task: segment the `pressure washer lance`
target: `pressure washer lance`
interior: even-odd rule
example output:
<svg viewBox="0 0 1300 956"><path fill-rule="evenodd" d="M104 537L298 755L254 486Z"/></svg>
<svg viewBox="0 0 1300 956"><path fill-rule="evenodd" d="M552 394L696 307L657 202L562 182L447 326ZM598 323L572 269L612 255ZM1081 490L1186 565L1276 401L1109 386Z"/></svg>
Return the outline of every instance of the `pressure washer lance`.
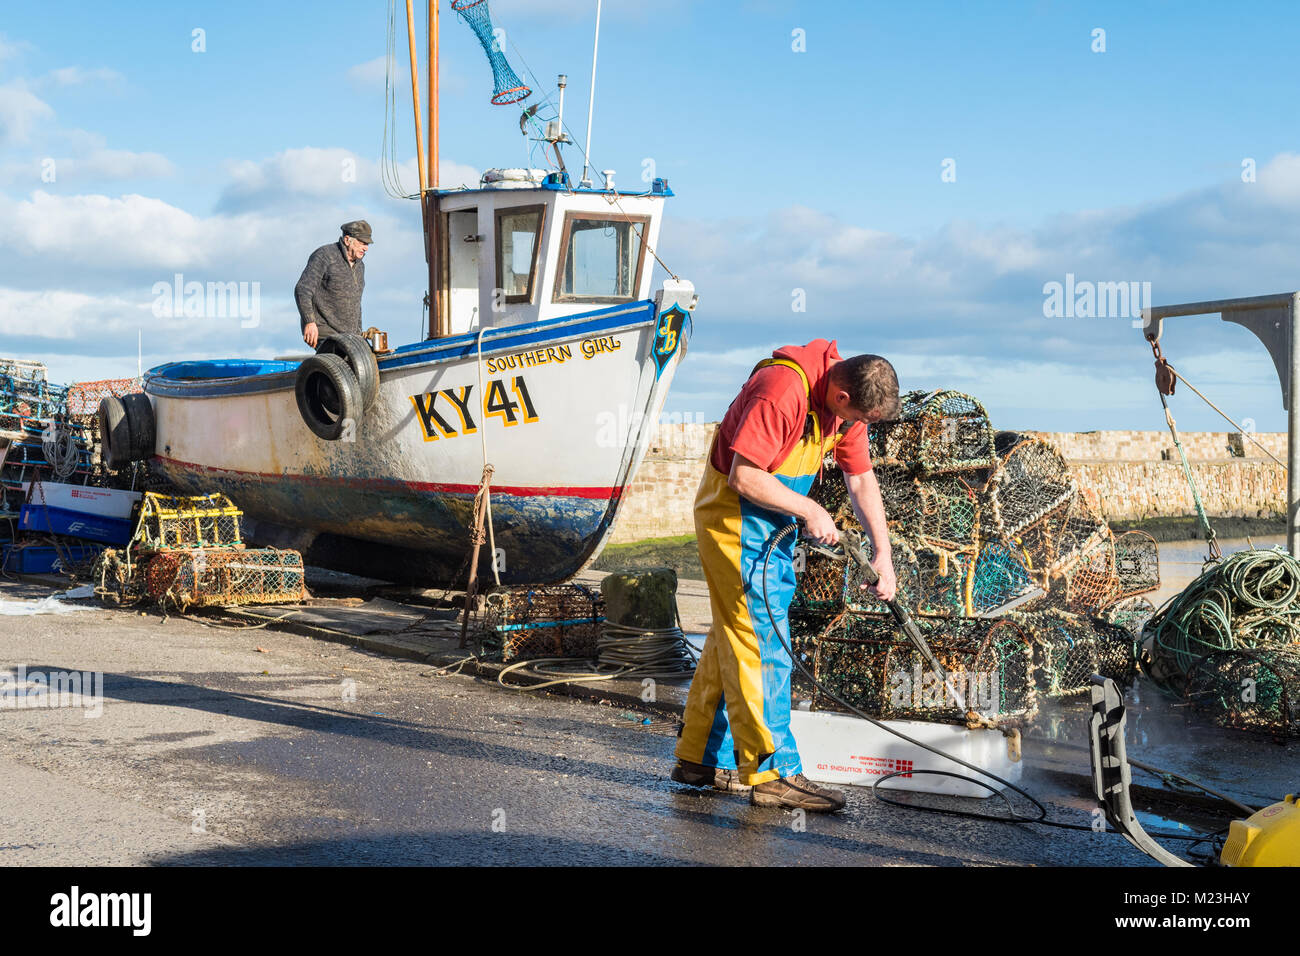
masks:
<svg viewBox="0 0 1300 956"><path fill-rule="evenodd" d="M962 695L956 691L949 681L946 671L937 659L907 610L894 599L883 602L888 608L900 629L926 661L934 673L940 680L959 710L966 712L968 719L980 723L987 723L987 719L971 710ZM811 545L808 550L841 561L845 556L856 564L868 585L875 586L879 580L879 574L872 565L860 532L853 528L839 532L843 555L823 545Z"/></svg>

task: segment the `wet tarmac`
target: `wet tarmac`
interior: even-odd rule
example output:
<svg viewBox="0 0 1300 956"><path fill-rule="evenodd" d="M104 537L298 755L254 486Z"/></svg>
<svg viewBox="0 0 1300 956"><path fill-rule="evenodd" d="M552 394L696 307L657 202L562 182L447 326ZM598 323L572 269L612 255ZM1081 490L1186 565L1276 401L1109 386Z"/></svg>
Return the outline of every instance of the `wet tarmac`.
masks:
<svg viewBox="0 0 1300 956"><path fill-rule="evenodd" d="M488 681L290 633L206 627L192 620L93 609L76 616L76 626L55 617L8 618L0 626L0 668L100 670L104 676L103 716L88 720L79 710L0 710L0 864L480 864L1127 865L1153 865L1114 833L1095 833L1086 754L1086 696L1050 702L1025 744L1024 785L1066 829L985 821L884 804L867 789L850 788L847 812L826 818L751 807L744 797L687 788L668 781L677 722L668 714L509 690ZM1147 683L1130 692L1130 756L1198 778L1255 806L1297 789L1292 748L1194 720ZM1150 828L1160 833L1205 832L1225 825L1232 813L1172 809L1163 803L1140 807ZM1202 544L1190 541L1160 546L1166 586L1199 573ZM894 792L893 801L968 812L1005 814L1002 799L976 800ZM4 582L2 597L44 596L48 591ZM1135 770L1134 784L1168 790L1158 778ZM684 697L685 685L663 692ZM1022 814L1033 808L1013 796Z"/></svg>
<svg viewBox="0 0 1300 956"><path fill-rule="evenodd" d="M829 818L751 807L744 797L690 789L669 781L676 722L626 709L505 690L491 683L285 633L215 629L190 621L97 610L78 616L78 627L47 615L3 624L5 666L103 670L103 714L94 720L73 709L0 710L0 781L0 864L505 864L1145 865L1149 862L1118 837L1088 831L1092 806L1085 793L1027 767L1024 786L1049 804L1053 817L1085 829L1065 830L978 821L884 805L865 790L853 790L847 812ZM999 802L900 794L894 799L999 813Z"/></svg>

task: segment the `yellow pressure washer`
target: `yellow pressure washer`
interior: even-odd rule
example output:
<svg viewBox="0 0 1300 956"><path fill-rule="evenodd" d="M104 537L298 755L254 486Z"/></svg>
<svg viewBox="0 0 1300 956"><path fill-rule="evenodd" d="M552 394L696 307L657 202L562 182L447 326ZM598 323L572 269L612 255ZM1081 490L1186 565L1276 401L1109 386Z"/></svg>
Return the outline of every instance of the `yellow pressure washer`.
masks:
<svg viewBox="0 0 1300 956"><path fill-rule="evenodd" d="M1092 711L1089 724L1094 793L1109 823L1136 848L1166 866L1189 867L1194 865L1160 846L1142 827L1133 810L1130 794L1130 769L1125 746L1126 711L1122 693L1112 679L1093 675L1091 689ZM1300 811L1295 794L1288 794L1283 800L1255 812L1247 818L1232 821L1218 864L1233 867L1273 866L1300 866Z"/></svg>

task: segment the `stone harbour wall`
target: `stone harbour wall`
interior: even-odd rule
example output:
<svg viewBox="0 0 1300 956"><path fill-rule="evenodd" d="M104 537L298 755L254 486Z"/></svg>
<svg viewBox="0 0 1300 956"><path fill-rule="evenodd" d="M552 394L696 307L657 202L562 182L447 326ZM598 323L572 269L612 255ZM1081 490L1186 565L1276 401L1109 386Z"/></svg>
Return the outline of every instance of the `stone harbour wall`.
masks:
<svg viewBox="0 0 1300 956"><path fill-rule="evenodd" d="M1068 433L1026 431L1021 434L1045 439L1058 447L1083 486L1095 490L1106 518L1127 520L1195 514L1194 503L1169 432L1111 431ZM693 534L693 501L716 424L687 423L658 425L642 466L627 491L611 540L616 543ZM1211 516L1266 517L1285 514L1286 472L1248 439L1252 437L1281 461L1286 461L1286 433L1259 433L1249 436L1225 432L1179 432L1204 504Z"/></svg>

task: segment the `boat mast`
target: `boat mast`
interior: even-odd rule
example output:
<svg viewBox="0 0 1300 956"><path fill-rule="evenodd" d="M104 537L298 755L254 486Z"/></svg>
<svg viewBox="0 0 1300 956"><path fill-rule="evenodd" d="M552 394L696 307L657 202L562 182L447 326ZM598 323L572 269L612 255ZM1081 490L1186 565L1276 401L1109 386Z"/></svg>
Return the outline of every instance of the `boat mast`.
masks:
<svg viewBox="0 0 1300 956"><path fill-rule="evenodd" d="M439 277L440 237L439 161L439 0L428 0L428 58L429 139L427 179L428 183L425 223L428 269L429 330L427 338L436 338L447 334L443 316Z"/></svg>
<svg viewBox="0 0 1300 956"><path fill-rule="evenodd" d="M597 0L597 6L595 30L595 37L593 43L593 55L591 84L589 94L589 108L586 138L584 145L584 164L579 187L588 187L592 185L588 172L591 165L591 157L590 142L592 130L592 118L594 111L594 100L601 11L601 0Z"/></svg>
<svg viewBox="0 0 1300 956"><path fill-rule="evenodd" d="M430 293L424 301L431 311L426 337L433 337L435 324L434 299L433 292L436 288L435 278L434 231L430 199L428 170L436 168L436 160L432 160L426 165L422 107L421 103L413 6L413 0L406 0L406 7L408 30L408 43L416 140L419 193L426 260L429 271ZM436 81L430 79L430 94L434 95ZM436 107L431 104L431 120L436 116ZM436 132L431 130L431 145L436 142Z"/></svg>

